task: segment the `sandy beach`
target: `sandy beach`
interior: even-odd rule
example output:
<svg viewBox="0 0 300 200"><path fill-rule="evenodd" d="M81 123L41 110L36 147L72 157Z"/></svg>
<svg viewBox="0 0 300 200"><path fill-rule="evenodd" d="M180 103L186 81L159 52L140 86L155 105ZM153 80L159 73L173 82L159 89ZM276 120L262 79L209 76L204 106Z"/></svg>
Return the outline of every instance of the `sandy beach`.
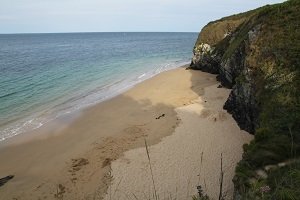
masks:
<svg viewBox="0 0 300 200"><path fill-rule="evenodd" d="M144 140L148 142L156 189L161 199L169 199L170 195L179 199L187 199L196 194L196 186L200 184L211 198L216 198L220 168L220 155L223 154L224 164L224 191L228 194L226 199L230 199L233 188L232 179L236 163L242 158L242 145L252 139L251 135L239 129L236 123L228 113L221 108L229 95L230 89L219 88L214 75L182 68L178 68L160 74L137 85L128 91L116 97L88 108L75 115L57 120L30 133L21 135L7 141L0 146L0 177L11 175L16 176L0 188L0 199L103 199L134 199L133 194L142 199L153 194L153 190Z"/></svg>
<svg viewBox="0 0 300 200"><path fill-rule="evenodd" d="M222 153L224 177L223 184L223 194L226 199L232 199L233 189L233 184L232 180L236 164L241 158L242 152L242 145L252 139L251 135L244 131L241 131L231 116L222 109L223 105L229 94L229 89L217 88L218 84L206 87L203 95L189 104L175 109L181 121L173 134L162 139L160 143L149 147L150 162L153 171L154 187L153 185L149 162L146 149L145 147L127 151L123 157L113 162L112 163L112 175L113 179L112 184L105 199L155 199L154 185L158 199L191 199L197 192L197 186L201 186L207 195L212 199L218 199L219 191L220 165Z"/></svg>

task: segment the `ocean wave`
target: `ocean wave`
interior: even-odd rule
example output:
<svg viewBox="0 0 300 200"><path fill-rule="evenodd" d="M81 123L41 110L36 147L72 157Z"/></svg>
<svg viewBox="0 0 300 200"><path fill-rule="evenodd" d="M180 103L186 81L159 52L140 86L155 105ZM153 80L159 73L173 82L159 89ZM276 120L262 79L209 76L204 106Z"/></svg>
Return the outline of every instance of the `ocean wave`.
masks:
<svg viewBox="0 0 300 200"><path fill-rule="evenodd" d="M189 60L177 60L170 63L161 64L157 64L156 67L146 68L145 72L137 74L133 73L125 78L118 79L110 83L99 86L92 88L87 92L81 93L79 95L68 98L60 103L48 108L42 112L35 115L19 121L1 130L0 131L0 141L3 141L7 139L15 136L22 133L39 128L51 121L68 114L72 114L74 112L87 107L106 100L111 98L131 88L135 85L160 73L166 71L176 68L183 65L188 64Z"/></svg>

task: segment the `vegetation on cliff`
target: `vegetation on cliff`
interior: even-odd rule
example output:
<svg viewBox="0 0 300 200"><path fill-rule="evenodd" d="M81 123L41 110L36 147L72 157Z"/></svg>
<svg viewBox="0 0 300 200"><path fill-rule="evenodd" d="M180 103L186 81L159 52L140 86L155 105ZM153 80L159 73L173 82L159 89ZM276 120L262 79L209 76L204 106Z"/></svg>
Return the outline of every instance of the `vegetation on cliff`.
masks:
<svg viewBox="0 0 300 200"><path fill-rule="evenodd" d="M227 17L208 23L201 31L199 35L195 45L196 47L202 43L210 44L211 45L215 45L219 42L227 35L236 30L236 28L255 13L255 10L252 10L245 13L242 13L235 15ZM214 31L212 33L211 29L212 30Z"/></svg>
<svg viewBox="0 0 300 200"><path fill-rule="evenodd" d="M256 137L249 145L245 145L243 158L237 166L234 180L236 191L235 199L298 199L300 194L300 94L300 0L290 0L281 4L270 5L251 11L209 23L200 35L195 47L202 43L210 44L214 50L210 56L214 66L218 68L219 79L229 83L228 85L233 88L231 95L226 103L225 107L239 123L240 127L254 133ZM213 40L208 36L207 32L217 32L216 36ZM229 26L231 32L221 37L222 33L229 32Z"/></svg>

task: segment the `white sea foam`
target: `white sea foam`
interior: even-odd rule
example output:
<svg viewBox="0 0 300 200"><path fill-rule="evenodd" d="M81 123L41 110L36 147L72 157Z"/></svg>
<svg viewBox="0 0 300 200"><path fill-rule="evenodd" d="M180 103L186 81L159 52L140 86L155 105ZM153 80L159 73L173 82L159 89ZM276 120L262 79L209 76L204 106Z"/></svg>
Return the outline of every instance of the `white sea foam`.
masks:
<svg viewBox="0 0 300 200"><path fill-rule="evenodd" d="M141 75L137 78L139 79L144 77L145 75L146 77L146 73L145 73Z"/></svg>
<svg viewBox="0 0 300 200"><path fill-rule="evenodd" d="M198 33L113 33L71 34L47 34L23 35L0 35L1 42L0 52L5 52L5 56L0 61L1 70L0 77L0 141L40 127L61 116L71 115L78 110L113 97L129 89L135 85L161 72L174 68L183 64L178 58L187 58L191 56L191 50Z"/></svg>
<svg viewBox="0 0 300 200"><path fill-rule="evenodd" d="M179 67L188 63L188 61L181 60L171 63L164 64L160 64L153 68L148 69L145 73L139 74L134 74L129 75L125 78L120 79L113 81L110 83L93 89L88 93L81 94L68 100L62 104L55 106L52 110L45 112L49 114L41 113L36 113L35 115L19 121L1 130L0 131L0 142L17 135L28 131L37 129L41 127L51 121L65 115L70 114L74 112L87 107L106 100L111 98L131 88L135 85L160 73L166 71Z"/></svg>

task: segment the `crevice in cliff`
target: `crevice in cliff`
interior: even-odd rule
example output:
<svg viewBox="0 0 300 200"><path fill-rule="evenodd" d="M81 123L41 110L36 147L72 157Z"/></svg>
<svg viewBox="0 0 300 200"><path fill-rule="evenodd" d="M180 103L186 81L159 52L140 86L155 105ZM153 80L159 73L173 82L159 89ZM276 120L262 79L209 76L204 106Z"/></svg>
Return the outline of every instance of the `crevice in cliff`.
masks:
<svg viewBox="0 0 300 200"><path fill-rule="evenodd" d="M261 7L249 13L244 13L237 15L243 19L235 29L223 38L219 36L212 41L208 33L216 31L220 33L218 22L231 23L232 18L236 20L236 16L230 16L208 24L200 34L195 46L207 43L214 50L208 54L202 51L194 52L195 56L190 68L218 74L217 78L222 85L232 89L224 107L233 117L237 122L240 128L254 134L255 138L249 145L245 145L243 157L236 169L236 175L234 179L235 189L235 199L261 199L262 189L265 193L264 199L296 199L300 194L299 186L300 182L300 161L281 168L275 168L266 172L263 179L257 178L257 171L265 166L278 165L284 161L290 159L299 160L300 154L300 71L299 55L300 51L300 32L299 28L300 16L300 0L290 0L283 3ZM280 195L288 195L293 198L278 196L280 190ZM254 188L260 184L262 188ZM289 183L285 180L289 176Z"/></svg>

